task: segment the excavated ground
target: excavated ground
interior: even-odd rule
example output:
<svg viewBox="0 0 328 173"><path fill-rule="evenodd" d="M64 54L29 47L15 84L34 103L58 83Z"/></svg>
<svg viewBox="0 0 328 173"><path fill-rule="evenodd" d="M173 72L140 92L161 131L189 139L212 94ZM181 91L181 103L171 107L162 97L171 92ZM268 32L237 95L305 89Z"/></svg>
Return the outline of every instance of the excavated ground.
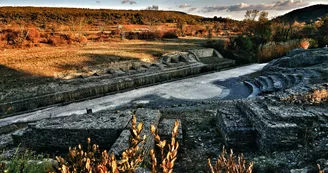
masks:
<svg viewBox="0 0 328 173"><path fill-rule="evenodd" d="M38 129L44 129L42 125L47 124L60 126L57 128L70 131L70 123L58 125L60 121L76 121L73 119L60 117L75 114L75 119L85 116L90 118L90 115L83 115L87 107L99 112L92 116L101 115L102 111L115 117L116 113L109 113L111 109L131 109L139 107L159 109L161 113L145 109L138 110L142 120L160 125L164 119L170 120L179 119L182 125L182 132L181 147L175 168L175 172L209 172L206 159L211 158L215 159L220 153L223 146L234 148L237 154L243 152L247 159L255 163L253 172L262 173L281 172L285 173L318 172L315 164L320 164L323 169L328 170L328 106L326 101L316 102L297 100L289 101L285 98L293 98L320 89L327 89L328 61L328 49L315 49L313 50L292 50L287 56L271 62L260 72L244 76L240 79L240 74L259 70L261 65L254 65L206 75L133 91L109 96L105 99L96 99L80 103L72 104L62 107L55 107L32 114L27 114L12 118L2 119L1 123L7 128L2 128L3 134L2 139L9 139L6 147L14 145L10 142L10 132L22 127L14 124L18 122L29 122L44 118L50 118L31 124L29 128L13 135L19 138L30 140L24 133L32 136L41 133ZM219 86L220 90L210 97L211 92L207 91ZM243 81L253 89L251 93L241 82ZM105 121L115 121L116 118L104 116ZM81 120L89 129L98 129ZM125 122L125 126L115 125L122 130L127 127ZM203 86L212 86L204 90ZM95 103L100 103L101 107L97 107ZM245 99L249 95L254 97ZM223 93L226 88L229 92ZM159 94L154 98L154 93ZM111 104L117 105L111 108ZM150 115L156 115L153 119ZM57 116L59 119L51 119ZM14 130L8 130L9 126ZM121 118L126 117L119 114ZM176 90L175 86L180 86ZM169 92L164 92L165 88ZM203 99L194 99L198 97ZM191 89L188 93L187 89Z"/></svg>

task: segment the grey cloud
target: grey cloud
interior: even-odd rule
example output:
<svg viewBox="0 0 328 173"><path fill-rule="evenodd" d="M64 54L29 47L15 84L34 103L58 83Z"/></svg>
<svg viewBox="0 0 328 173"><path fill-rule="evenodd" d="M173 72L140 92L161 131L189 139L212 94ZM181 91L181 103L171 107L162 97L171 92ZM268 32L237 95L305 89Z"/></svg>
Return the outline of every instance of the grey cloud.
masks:
<svg viewBox="0 0 328 173"><path fill-rule="evenodd" d="M188 11L189 13L192 12L196 11L198 8L190 8Z"/></svg>
<svg viewBox="0 0 328 173"><path fill-rule="evenodd" d="M296 1L292 0L287 0L289 1L280 1L276 2L276 4L274 6L275 9L280 10L287 10L295 8L303 7L309 5L309 3L304 2L301 0Z"/></svg>
<svg viewBox="0 0 328 173"><path fill-rule="evenodd" d="M188 8L192 6L188 4L187 4L183 4L178 7L180 8Z"/></svg>
<svg viewBox="0 0 328 173"><path fill-rule="evenodd" d="M274 3L268 4L261 3L261 4L250 5L245 3L241 3L236 5L226 6L218 6L204 7L201 11L206 13L208 12L227 11L231 12L236 11L241 11L252 10L256 9L261 11L266 10L288 10L306 6L310 4L305 2L304 2L301 0L293 1L295 0L286 0L282 1L279 1Z"/></svg>
<svg viewBox="0 0 328 173"><path fill-rule="evenodd" d="M122 3L123 4L127 4L128 3L132 5L132 4L136 4L136 1L132 0L122 0L121 4Z"/></svg>
<svg viewBox="0 0 328 173"><path fill-rule="evenodd" d="M159 10L159 6L157 5L152 5L154 6L150 6L145 9L147 10Z"/></svg>

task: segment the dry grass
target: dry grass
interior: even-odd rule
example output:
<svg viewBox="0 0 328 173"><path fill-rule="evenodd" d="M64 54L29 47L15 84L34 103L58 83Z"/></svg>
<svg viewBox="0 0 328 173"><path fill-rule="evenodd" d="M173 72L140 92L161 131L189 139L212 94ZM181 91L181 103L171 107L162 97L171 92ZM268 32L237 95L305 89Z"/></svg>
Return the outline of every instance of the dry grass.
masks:
<svg viewBox="0 0 328 173"><path fill-rule="evenodd" d="M29 74L48 77L54 77L56 73L77 70L72 67L79 68L102 64L107 64L113 62L113 57L121 57L148 62L152 62L156 61L156 58L162 54L174 51L179 51L199 47L191 41L186 42L179 40L175 42L171 41L150 41L130 40L128 41L118 41L107 43L90 43L85 46L40 47L42 48L21 49L17 50L11 49L4 50L0 52L0 65ZM87 55L106 55L99 58L95 58Z"/></svg>
<svg viewBox="0 0 328 173"><path fill-rule="evenodd" d="M286 101L292 103L314 103L318 104L323 102L327 102L328 100L328 89L317 89L310 92L304 94L294 95L285 98L281 98L281 100Z"/></svg>
<svg viewBox="0 0 328 173"><path fill-rule="evenodd" d="M289 51L296 48L300 48L307 49L310 45L309 41L305 40L289 40L291 41L283 42L270 42L264 45L260 45L259 48L257 56L260 63L261 62L267 62L276 58L278 58L284 56Z"/></svg>
<svg viewBox="0 0 328 173"><path fill-rule="evenodd" d="M124 65L133 62L156 62L158 57L162 54L166 53L191 49L199 47L197 43L206 41L207 40L187 39L182 39L155 41L127 40L123 41L114 39L110 42L100 43L102 42L88 42L88 44L80 45L69 45L54 47L47 45L42 45L42 47L35 47L27 49L5 49L0 51L0 91L5 92L14 88L25 87L32 87L51 82L54 82L54 79L71 74L74 74L82 72L85 74L92 73L95 69L100 70Z"/></svg>
<svg viewBox="0 0 328 173"><path fill-rule="evenodd" d="M243 155L242 154L237 157L237 161L236 163L236 158L234 155L232 150L230 150L230 152L229 156L225 148L223 148L223 150L221 154L217 160L215 165L213 166L210 159L208 159L208 164L212 173L252 173L253 167L253 163L246 164L246 160L245 160Z"/></svg>

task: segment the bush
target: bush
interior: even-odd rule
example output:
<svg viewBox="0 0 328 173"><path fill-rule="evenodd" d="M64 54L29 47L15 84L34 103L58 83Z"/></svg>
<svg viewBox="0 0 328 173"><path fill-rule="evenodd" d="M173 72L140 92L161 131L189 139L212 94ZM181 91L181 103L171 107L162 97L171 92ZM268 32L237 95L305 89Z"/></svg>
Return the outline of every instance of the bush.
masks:
<svg viewBox="0 0 328 173"><path fill-rule="evenodd" d="M44 160L43 157L45 156L41 155L36 155L30 151L25 151L25 153L21 154L17 153L18 149L17 147L16 153L11 160L7 162L0 160L0 172L13 173L39 173L52 172L53 170L52 166L52 162L48 160Z"/></svg>
<svg viewBox="0 0 328 173"><path fill-rule="evenodd" d="M163 38L173 39L174 38L178 38L177 33L173 31L167 31L169 32L165 32L162 37Z"/></svg>
<svg viewBox="0 0 328 173"><path fill-rule="evenodd" d="M258 49L257 57L259 62L267 62L276 58L281 58L279 57L285 56L288 51L298 48L302 48L301 45L302 41L304 45L305 44L309 44L309 41L303 40L289 40L291 41L283 42L269 42L263 45L260 45Z"/></svg>
<svg viewBox="0 0 328 173"><path fill-rule="evenodd" d="M3 31L4 35L4 39L7 43L7 44L12 46L15 47L20 47L24 44L23 43L26 39L26 32L22 30L14 30L8 29Z"/></svg>
<svg viewBox="0 0 328 173"><path fill-rule="evenodd" d="M33 41L31 42L33 43L38 43L38 42L40 38L40 32L35 28L30 28L32 29L28 29L27 32L27 40Z"/></svg>
<svg viewBox="0 0 328 173"><path fill-rule="evenodd" d="M253 49L253 44L251 40L248 36L241 35L237 37L231 42L235 45L234 46L237 50L241 50L249 52L254 52Z"/></svg>
<svg viewBox="0 0 328 173"><path fill-rule="evenodd" d="M154 40L161 39L161 33L157 31L153 32L148 31L146 32L141 32L139 35L138 39L143 40Z"/></svg>
<svg viewBox="0 0 328 173"><path fill-rule="evenodd" d="M86 36L80 36L78 42L81 44L86 44L88 40Z"/></svg>
<svg viewBox="0 0 328 173"><path fill-rule="evenodd" d="M136 32L131 32L127 33L126 38L128 39L132 39L149 40L157 40L162 38L162 36L161 32L157 31L153 32L148 31L144 32L140 32L142 33Z"/></svg>
<svg viewBox="0 0 328 173"><path fill-rule="evenodd" d="M304 39L303 38L300 42L300 48L307 49L309 48L310 44L310 42L308 40Z"/></svg>

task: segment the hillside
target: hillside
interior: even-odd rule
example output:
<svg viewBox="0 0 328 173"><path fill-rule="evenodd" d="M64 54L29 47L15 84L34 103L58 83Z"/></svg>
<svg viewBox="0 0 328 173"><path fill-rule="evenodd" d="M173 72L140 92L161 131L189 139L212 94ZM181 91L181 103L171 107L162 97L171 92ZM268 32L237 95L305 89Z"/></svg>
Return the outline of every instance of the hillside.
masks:
<svg viewBox="0 0 328 173"><path fill-rule="evenodd" d="M282 16L280 16L274 19L275 20L285 21L292 22L296 21L301 22L311 22L311 20L314 21L321 17L322 17L328 14L328 5L314 5L312 6L311 6L295 10L292 11Z"/></svg>
<svg viewBox="0 0 328 173"><path fill-rule="evenodd" d="M188 14L180 12L170 11L137 10L122 10L100 9L93 9L71 8L59 8L37 7L0 7L0 23L7 24L14 22L24 22L33 24L38 26L42 28L45 24L49 23L70 24L83 22L89 25L98 25L101 23L106 25L119 24L131 24L170 23L174 23L179 20L183 20L189 24L194 24L202 21L203 17Z"/></svg>

